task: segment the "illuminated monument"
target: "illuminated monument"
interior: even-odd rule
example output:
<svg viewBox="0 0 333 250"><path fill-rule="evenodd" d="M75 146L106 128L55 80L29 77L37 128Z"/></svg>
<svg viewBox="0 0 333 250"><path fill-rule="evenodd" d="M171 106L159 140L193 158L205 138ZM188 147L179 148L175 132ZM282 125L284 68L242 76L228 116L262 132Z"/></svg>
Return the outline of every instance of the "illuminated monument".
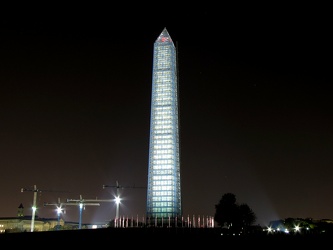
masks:
<svg viewBox="0 0 333 250"><path fill-rule="evenodd" d="M178 80L177 71L177 53L176 48L166 28L162 32L154 43L152 81L151 108L150 126L149 159L147 197L147 224L153 226L175 226L180 222L182 215L180 167L179 122Z"/></svg>

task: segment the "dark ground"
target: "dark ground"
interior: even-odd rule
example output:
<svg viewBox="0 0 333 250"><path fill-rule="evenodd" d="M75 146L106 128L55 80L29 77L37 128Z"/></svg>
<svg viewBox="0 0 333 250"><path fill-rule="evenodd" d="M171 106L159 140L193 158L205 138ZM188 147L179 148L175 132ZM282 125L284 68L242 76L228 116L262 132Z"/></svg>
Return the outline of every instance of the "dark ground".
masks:
<svg viewBox="0 0 333 250"><path fill-rule="evenodd" d="M318 247L331 241L331 235L268 235L261 233L257 233L239 236L227 235L221 235L220 229L203 229L197 228L193 229L185 228L164 228L106 228L104 229L92 229L70 230L39 232L10 233L0 234L0 242L9 241L15 241L16 244L31 242L36 242L50 244L51 248L53 243L55 247L62 246L58 244L64 243L68 246L79 246L83 242L97 244L111 243L110 247L114 244L118 246L123 244L123 247L145 247L149 249L150 246L156 248L156 246L164 247L168 246L181 247L201 247L205 248L209 247L217 247L225 245L250 247L263 246L267 247L288 246L295 243L297 247L303 246L310 247Z"/></svg>

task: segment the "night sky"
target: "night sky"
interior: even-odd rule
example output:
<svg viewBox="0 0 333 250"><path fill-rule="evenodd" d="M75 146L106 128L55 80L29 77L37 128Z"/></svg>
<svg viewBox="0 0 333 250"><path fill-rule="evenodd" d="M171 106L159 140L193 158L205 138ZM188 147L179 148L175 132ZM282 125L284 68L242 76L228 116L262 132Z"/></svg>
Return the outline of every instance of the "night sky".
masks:
<svg viewBox="0 0 333 250"><path fill-rule="evenodd" d="M26 215L30 215L34 192L21 192L21 188L38 188L38 216L45 218L56 218L55 207L43 206L44 202L50 203L72 199L113 199L116 188L103 189L103 185L120 185L127 188L120 189L123 199L119 215L144 217L146 206L146 188L147 182L153 47L154 42L165 26L178 49L179 79L182 200L184 216L214 216L216 205L224 193L234 193L238 203L247 203L256 215L258 224L265 225L274 220L292 217L300 218L333 219L333 181L333 124L331 48L329 18L322 11L326 8L268 8L250 12L246 8L240 9L198 7L194 10L174 11L162 9L158 12L128 13L123 10L121 16L117 10L88 13L73 14L69 12L61 15L47 12L37 15L2 15L0 26L0 194L1 204L0 217L15 217L20 203L24 206ZM82 218L84 223L103 223L115 217L114 202L102 202L99 207L86 206ZM78 221L78 206L68 206L63 217L66 221Z"/></svg>

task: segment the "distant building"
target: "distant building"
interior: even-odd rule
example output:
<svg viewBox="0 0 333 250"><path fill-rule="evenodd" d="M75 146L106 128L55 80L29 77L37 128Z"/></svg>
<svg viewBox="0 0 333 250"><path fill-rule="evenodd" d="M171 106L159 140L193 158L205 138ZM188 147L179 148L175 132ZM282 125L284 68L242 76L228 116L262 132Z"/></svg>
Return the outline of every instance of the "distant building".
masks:
<svg viewBox="0 0 333 250"><path fill-rule="evenodd" d="M174 224L181 221L182 213L181 187L180 172L180 152L179 129L179 100L177 62L177 53L176 48L166 28L164 28L162 32L154 43L152 80L151 107L150 128L149 155L148 181L147 192L147 225L157 226Z"/></svg>
<svg viewBox="0 0 333 250"><path fill-rule="evenodd" d="M17 217L0 217L0 233L19 232L31 232L31 226L32 216L24 215L24 207L22 203L18 206ZM37 216L35 216L34 225L34 231L48 231L57 230L57 228L64 229L78 229L78 222L66 222L62 219L54 218L40 218ZM86 224L81 227L84 228L93 228L94 225ZM99 224L97 227L101 227Z"/></svg>
<svg viewBox="0 0 333 250"><path fill-rule="evenodd" d="M0 218L0 233L11 232L30 232L31 226L31 222L32 216L25 216L24 213L24 207L22 203L18 206L17 217L4 217ZM37 231L47 231L51 230L57 226L59 220L52 218L47 219L45 218L42 219L37 217L35 219L34 226L34 230ZM61 220L60 219L59 224L63 226L65 221Z"/></svg>

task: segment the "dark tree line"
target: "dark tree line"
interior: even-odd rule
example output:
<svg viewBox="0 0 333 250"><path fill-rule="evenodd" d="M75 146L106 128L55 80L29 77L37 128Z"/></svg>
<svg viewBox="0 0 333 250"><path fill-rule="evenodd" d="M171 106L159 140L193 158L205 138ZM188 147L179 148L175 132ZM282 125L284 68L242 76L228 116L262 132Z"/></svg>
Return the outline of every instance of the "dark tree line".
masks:
<svg viewBox="0 0 333 250"><path fill-rule="evenodd" d="M249 206L245 203L238 204L236 200L236 196L232 193L227 193L223 195L218 204L215 205L215 211L214 220L217 222L218 226L229 229L234 230L242 231L247 228L251 226L255 223L257 218L255 214Z"/></svg>

